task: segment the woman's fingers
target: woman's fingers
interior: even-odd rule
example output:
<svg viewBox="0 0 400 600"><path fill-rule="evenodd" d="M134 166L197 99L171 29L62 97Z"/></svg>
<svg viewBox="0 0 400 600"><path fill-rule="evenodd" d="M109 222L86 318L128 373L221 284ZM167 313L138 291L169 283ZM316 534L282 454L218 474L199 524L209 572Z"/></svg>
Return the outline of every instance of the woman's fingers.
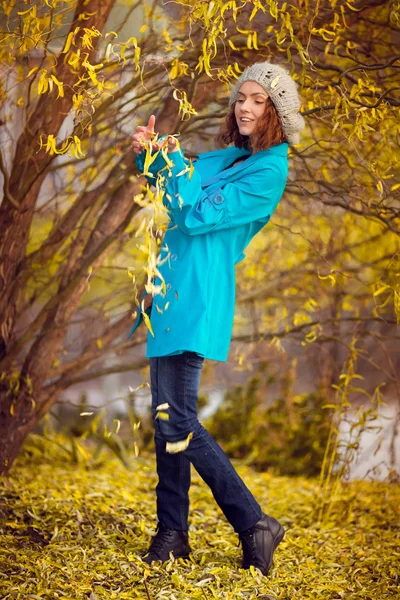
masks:
<svg viewBox="0 0 400 600"><path fill-rule="evenodd" d="M165 138L158 140L159 141L153 143L153 145L154 149L158 150L162 149L165 145L167 141L167 138Z"/></svg>
<svg viewBox="0 0 400 600"><path fill-rule="evenodd" d="M147 126L147 130L151 133L154 133L155 121L155 115L151 115L149 118Z"/></svg>
<svg viewBox="0 0 400 600"><path fill-rule="evenodd" d="M135 153L141 153L143 149L142 144L147 141L151 140L154 134L155 122L155 115L151 115L148 120L147 126L137 126L134 134L132 137L133 140L132 145ZM175 152L177 149L177 144L175 139L171 136L164 136L166 137L158 141L154 141L152 146L155 151L159 150L163 148L168 143L168 152Z"/></svg>
<svg viewBox="0 0 400 600"><path fill-rule="evenodd" d="M173 153L171 152L175 152L178 149L176 140L174 138L170 137L168 139L168 152Z"/></svg>
<svg viewBox="0 0 400 600"><path fill-rule="evenodd" d="M133 142L142 140L145 141L149 141L154 133L154 129L155 119L154 115L150 116L147 126L137 126L133 137Z"/></svg>
<svg viewBox="0 0 400 600"><path fill-rule="evenodd" d="M155 120L155 116L151 115L149 118L147 126L140 126L140 125L136 127L136 132L140 132L146 134L147 134L146 138L149 139L151 138L151 134L154 134Z"/></svg>

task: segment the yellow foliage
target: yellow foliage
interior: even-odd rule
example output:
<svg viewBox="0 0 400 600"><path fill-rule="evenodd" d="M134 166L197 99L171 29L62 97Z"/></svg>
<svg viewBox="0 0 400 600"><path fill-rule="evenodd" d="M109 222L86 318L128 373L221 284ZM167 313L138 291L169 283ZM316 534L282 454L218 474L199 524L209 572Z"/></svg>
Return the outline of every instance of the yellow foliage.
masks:
<svg viewBox="0 0 400 600"><path fill-rule="evenodd" d="M66 139L61 147L57 147L57 142L56 138L52 135L48 135L46 143L45 145L43 141L43 136L40 136L40 140L39 151L43 148L51 155L56 154L65 154L70 150L70 156L73 156L78 159L85 155L81 147L81 141L78 136L70 136Z"/></svg>
<svg viewBox="0 0 400 600"><path fill-rule="evenodd" d="M138 556L148 548L156 527L154 484L155 463L151 456L137 456L137 443L130 455L132 466L129 472L110 451L104 452L104 460L95 462L82 442L77 441L77 464L73 464L69 441L58 436L51 445L38 436L32 436L13 473L1 485L1 496L6 499L1 528L4 553L0 594L25 597L62 594L65 598L95 597L101 600L111 597L142 599L160 597L193 600L222 597L231 600L271 596L288 597L288 591L299 600L319 599L340 596L381 599L397 597L395 557L398 551L395 533L398 519L399 486L374 481L349 481L335 494L332 514L328 522L314 526L311 516L319 490L318 482L300 477L278 477L234 462L241 477L251 483L251 490L263 506L274 506L274 514L287 528L286 536L274 556L274 565L268 580L257 570L240 569L241 552L237 536L228 522L221 515L212 496L198 474L194 471L191 499L195 508L191 517L194 530L192 558L187 562L178 559L149 567ZM373 564L375 568L360 567L361 564Z"/></svg>
<svg viewBox="0 0 400 600"><path fill-rule="evenodd" d="M1 2L6 25L0 52L0 58L13 77L2 79L0 91L6 125L18 118L25 124L38 105L45 109L35 130L31 122L25 131L34 131L31 164L45 151L53 158L66 153L65 159L50 161L46 179L55 189L38 200L29 239L28 252L44 249L45 258L32 263L32 276L23 291L21 305L26 312L33 298L38 304L56 294L69 260L73 261L75 244L85 245L85 235L94 248L104 229L96 226L115 201L114 229L122 203L120 189L131 195L132 211L143 209L112 242L91 276L92 288L81 304L91 301L100 313L124 308L131 313L136 287L144 283L147 290L163 295L166 283L154 286L151 279L158 274L158 256L168 217L162 201L161 185L139 189L130 151L129 133L153 111L174 121L166 101L172 92L181 120L178 129L184 146L190 137L194 152L215 133L226 105L227 92L248 63L266 58L286 66L298 84L307 126L298 147L290 150L288 187L270 225L257 235L237 268L238 308L234 334L254 332L248 309L253 301L260 335L264 335L272 355L283 350L282 339L301 327L300 342L321 341L320 330L306 325L321 319L324 333L331 334L332 321L347 318L346 327L358 327L361 319L400 319L398 252L398 153L399 115L395 97L396 64L392 62L399 10L384 4L368 8L368 21L354 2L330 3L322 10L319 2L279 3L273 0L185 2L179 5L180 16L172 17L148 6L133 13L141 39L121 37L124 30L116 22L114 31L100 31L95 13L83 10L73 22L74 3L51 0L40 3ZM49 259L45 241L63 229L65 215L96 189L93 199ZM52 130L52 118L61 107L71 135L63 139L59 128ZM150 175L157 154L146 148L145 174ZM196 166L191 161L179 175L193 176ZM168 166L171 160L165 147L161 152ZM210 95L202 93L212 81ZM167 310L162 301L156 310ZM168 177L168 168L160 177Z"/></svg>

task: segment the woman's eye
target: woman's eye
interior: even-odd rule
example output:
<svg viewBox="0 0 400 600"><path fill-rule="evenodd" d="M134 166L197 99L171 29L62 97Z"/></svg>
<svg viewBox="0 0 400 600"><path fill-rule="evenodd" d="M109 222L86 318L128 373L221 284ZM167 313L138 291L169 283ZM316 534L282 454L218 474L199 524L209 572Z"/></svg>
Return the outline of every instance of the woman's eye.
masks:
<svg viewBox="0 0 400 600"><path fill-rule="evenodd" d="M237 100L238 103L242 103L244 101L242 100Z"/></svg>
<svg viewBox="0 0 400 600"><path fill-rule="evenodd" d="M256 101L256 104L264 104L264 102L262 101Z"/></svg>

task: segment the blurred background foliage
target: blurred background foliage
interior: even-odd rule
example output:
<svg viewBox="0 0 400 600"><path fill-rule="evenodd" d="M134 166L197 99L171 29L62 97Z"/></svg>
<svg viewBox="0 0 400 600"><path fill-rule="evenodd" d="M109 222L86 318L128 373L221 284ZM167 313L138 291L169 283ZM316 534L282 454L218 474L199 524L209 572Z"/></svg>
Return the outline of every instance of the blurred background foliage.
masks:
<svg viewBox="0 0 400 600"><path fill-rule="evenodd" d="M384 401L391 409L391 427L385 430L389 476L396 465L400 398L398 346L399 294L399 49L399 4L382 1L277 2L270 0L194 2L42 1L21 0L3 3L0 40L1 72L0 169L3 195L0 207L0 471L8 472L24 441L55 405L55 415L70 404L79 417L71 429L74 461L86 452L79 440L92 436L101 455L102 443L112 445L126 463L125 448L150 447L151 436L145 410L139 415L127 389L149 382L148 364L144 356L145 328L141 327L130 341L127 337L140 295L152 275L167 220L136 170L129 139L135 127L154 112L159 133L178 133L187 156L213 148L213 140L227 108L229 85L248 64L266 59L284 65L298 82L307 126L300 144L290 150L290 171L286 191L271 224L255 238L237 268L237 306L231 352L227 364L206 364L202 378L203 403L214 406L208 425L232 455L283 473L324 473L325 479L359 448L359 432L370 428ZM339 430L352 413L352 441L341 450ZM210 398L215 387L221 392L218 407ZM98 407L116 397L107 410ZM79 406L84 393L88 410Z"/></svg>

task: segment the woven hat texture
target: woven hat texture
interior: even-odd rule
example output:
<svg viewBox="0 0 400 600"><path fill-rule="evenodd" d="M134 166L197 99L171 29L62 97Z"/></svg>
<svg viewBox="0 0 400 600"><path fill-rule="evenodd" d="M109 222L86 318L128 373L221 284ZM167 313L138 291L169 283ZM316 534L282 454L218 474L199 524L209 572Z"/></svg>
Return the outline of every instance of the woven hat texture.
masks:
<svg viewBox="0 0 400 600"><path fill-rule="evenodd" d="M294 145L300 143L300 131L304 128L305 124L304 118L299 112L301 103L297 88L297 84L290 75L288 71L282 67L266 62L261 63L256 63L246 68L235 84L230 97L229 106L232 106L236 100L238 92L242 84L247 81L254 81L263 87L270 97L276 108L282 123L283 130L290 144Z"/></svg>

